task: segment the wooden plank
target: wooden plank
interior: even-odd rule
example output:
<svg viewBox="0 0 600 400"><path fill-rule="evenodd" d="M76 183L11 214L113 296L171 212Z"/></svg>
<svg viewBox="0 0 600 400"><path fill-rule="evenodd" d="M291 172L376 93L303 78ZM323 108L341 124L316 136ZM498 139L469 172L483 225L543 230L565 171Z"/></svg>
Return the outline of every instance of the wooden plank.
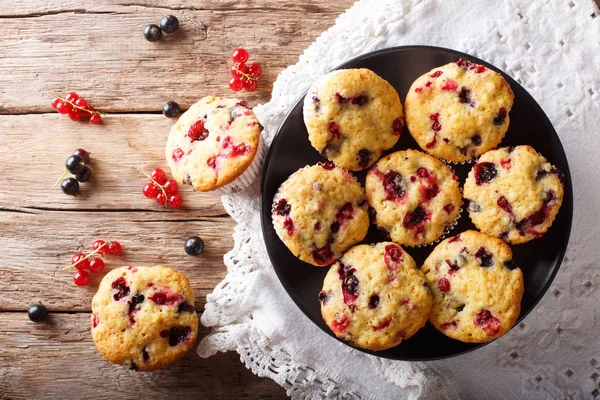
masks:
<svg viewBox="0 0 600 400"><path fill-rule="evenodd" d="M183 208L176 210L165 210L154 201L143 197L142 188L149 180L136 169L140 168L148 173L154 168L161 167L171 176L164 155L164 148L170 128L174 121L161 115L107 115L102 125L71 121L68 117L57 113L38 115L12 115L0 116L0 154L4 154L0 177L5 189L0 191L0 209L9 210L61 209L66 210L142 210L153 211L167 219L172 215L189 217L225 215L219 195L194 192L190 186L181 186L179 191L184 200ZM64 164L69 155L80 146L91 152L93 176L90 182L81 184L81 194L77 198L63 194L59 187L50 189L65 170Z"/></svg>
<svg viewBox="0 0 600 400"><path fill-rule="evenodd" d="M201 97L210 94L231 96L235 94L226 86L229 78L228 64L232 50L243 45L250 53L252 62L261 62L263 73L257 92L238 94L253 104L268 101L272 84L280 71L297 60L299 55L320 33L332 25L337 15L352 4L353 0L326 2L315 0L292 2L258 0L238 2L233 1L203 0L171 2L167 7L162 1L99 2L94 0L71 0L58 2L5 2L0 11L4 33L0 46L0 114L50 111L51 93L63 94L73 89L86 98L97 108L108 112L159 111L166 100L174 100L187 107ZM180 31L158 42L150 43L144 39L142 32L146 23L156 23L169 12L177 15L181 22Z"/></svg>
<svg viewBox="0 0 600 400"><path fill-rule="evenodd" d="M104 256L107 269L128 265L154 265L160 263L182 271L188 275L196 297L196 306L198 310L204 309L205 297L227 275L223 263L223 255L233 247L232 233L234 222L229 218L204 217L190 213L182 214L143 212L114 212L110 213L44 211L31 213L15 212L0 212L0 247L4 253L0 271L0 310L26 310L33 303L41 301L52 311L90 311L91 301L102 275L93 275L91 284L83 289L75 286L72 279L75 269L62 271L61 267L69 265L72 256L78 252L91 252L91 246L96 239L119 241L125 250L123 256ZM205 242L205 250L199 257L188 256L184 251L184 242L190 235L199 235Z"/></svg>
<svg viewBox="0 0 600 400"><path fill-rule="evenodd" d="M141 373L126 370L105 360L96 349L91 338L89 314L51 314L50 323L36 324L29 321L25 313L0 313L0 326L2 330L0 337L0 398L5 399L111 399L156 399L160 398L187 399L245 398L250 399L280 399L285 397L285 391L271 380L258 378L244 367L236 353L219 354L207 359L201 359L192 350L181 360L169 368L158 371ZM199 337L206 336L207 330L202 328Z"/></svg>

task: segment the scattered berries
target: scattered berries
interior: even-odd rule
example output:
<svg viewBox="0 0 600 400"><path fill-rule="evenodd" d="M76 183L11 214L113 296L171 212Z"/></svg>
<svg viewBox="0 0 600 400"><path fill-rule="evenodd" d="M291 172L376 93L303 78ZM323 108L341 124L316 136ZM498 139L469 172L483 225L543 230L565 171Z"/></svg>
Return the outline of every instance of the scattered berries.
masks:
<svg viewBox="0 0 600 400"><path fill-rule="evenodd" d="M48 309L44 306L41 304L36 304L32 306L31 306L28 311L28 316L31 321L34 322L38 323L43 322L48 319Z"/></svg>
<svg viewBox="0 0 600 400"><path fill-rule="evenodd" d="M153 42L160 40L162 37L162 30L158 25L154 24L149 24L145 26L144 31L144 36L148 41Z"/></svg>
<svg viewBox="0 0 600 400"><path fill-rule="evenodd" d="M173 33L177 30L179 26L179 22L177 18L173 15L166 15L168 16L163 17L160 22L160 28L166 33Z"/></svg>
<svg viewBox="0 0 600 400"><path fill-rule="evenodd" d="M192 236L186 240L184 247L186 254L194 256L198 255L202 253L204 249L204 243L202 239L196 236Z"/></svg>
<svg viewBox="0 0 600 400"><path fill-rule="evenodd" d="M181 112L181 110L179 104L173 101L168 101L163 105L162 112L165 117L172 118L177 117Z"/></svg>
<svg viewBox="0 0 600 400"><path fill-rule="evenodd" d="M78 270L73 278L74 282L77 286L87 286L90 281L90 275L87 270L94 274L98 274L104 271L105 267L105 263L100 257L91 257L96 254L100 255L104 254L117 255L122 255L122 247L120 243L116 241L112 241L96 240L93 244L93 251L86 255L82 253L78 253L73 256L71 261L71 265L67 266L62 270L74 267Z"/></svg>
<svg viewBox="0 0 600 400"><path fill-rule="evenodd" d="M75 175L75 177L70 177L63 180L60 187L65 194L75 196L79 191L79 182L87 182L91 178L92 170L86 165L90 160L90 153L83 149L76 149L73 153L67 160L65 164L66 170L54 185L54 188L62 178L68 173Z"/></svg>
<svg viewBox="0 0 600 400"><path fill-rule="evenodd" d="M89 269L93 274L97 274L101 273L104 269L105 265L104 266L104 261L100 258L93 258L89 263Z"/></svg>
<svg viewBox="0 0 600 400"><path fill-rule="evenodd" d="M77 286L83 287L88 285L90 281L90 275L88 272L84 271L78 271L74 276L73 278L74 282Z"/></svg>
<svg viewBox="0 0 600 400"><path fill-rule="evenodd" d="M153 170L149 175L140 170L143 174L153 181L148 183L143 187L143 193L146 198L156 198L156 200L159 205L166 206L173 208L179 208L182 204L182 197L177 193L179 188L177 182L174 180L168 180L165 173L162 169L158 168Z"/></svg>
<svg viewBox="0 0 600 400"><path fill-rule="evenodd" d="M248 59L248 52L242 48L236 48L232 55L232 62L230 65L230 70L231 76L228 85L234 91L239 91L243 89L249 92L252 92L256 90L258 85L258 80L262 73L262 69L259 64L255 63L249 65L245 65Z"/></svg>
<svg viewBox="0 0 600 400"><path fill-rule="evenodd" d="M88 105L87 101L74 92L70 92L65 97L55 96L51 103L52 108L56 109L61 114L67 114L72 121L88 120L93 124L100 124L102 121L101 113L95 110L92 106Z"/></svg>

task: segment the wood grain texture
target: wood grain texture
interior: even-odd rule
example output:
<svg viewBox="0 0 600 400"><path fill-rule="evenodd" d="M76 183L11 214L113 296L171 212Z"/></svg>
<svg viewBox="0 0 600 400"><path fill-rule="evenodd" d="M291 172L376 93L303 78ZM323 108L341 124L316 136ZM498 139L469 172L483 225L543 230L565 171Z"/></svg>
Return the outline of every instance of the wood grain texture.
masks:
<svg viewBox="0 0 600 400"><path fill-rule="evenodd" d="M166 100L175 100L185 109L201 97L210 94L232 96L227 84L229 77L228 62L234 47L243 46L250 52L251 61L262 63L263 72L257 92L243 95L248 102L267 101L273 82L280 71L297 60L299 55L318 35L332 24L336 16L352 4L352 0L329 2L313 0L292 3L281 1L207 1L203 0L171 2L167 5L162 1L101 2L93 0L4 2L0 14L4 31L0 46L0 114L50 111L51 93L63 94L72 89L87 99L98 109L110 112L159 111ZM163 40L152 43L145 40L142 33L146 24L159 22L160 18L170 12L181 20L180 28L175 34L163 36Z"/></svg>
<svg viewBox="0 0 600 400"><path fill-rule="evenodd" d="M182 360L163 370L142 373L126 370L105 360L95 348L90 334L90 314L85 313L69 314L51 314L49 322L44 324L31 324L24 312L14 313L0 313L0 372L0 399L164 399L169 397L175 399L237 399L241 398L264 399L280 399L285 397L285 391L270 380L258 378L245 368L236 353L219 354L207 359L200 359L192 349ZM207 329L201 329L199 333L200 338L208 333Z"/></svg>

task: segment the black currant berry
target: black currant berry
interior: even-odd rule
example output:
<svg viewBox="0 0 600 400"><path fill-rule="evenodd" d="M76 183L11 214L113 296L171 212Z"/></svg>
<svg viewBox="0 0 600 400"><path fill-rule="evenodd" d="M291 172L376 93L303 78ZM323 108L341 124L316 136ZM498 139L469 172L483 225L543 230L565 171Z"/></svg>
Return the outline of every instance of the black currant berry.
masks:
<svg viewBox="0 0 600 400"><path fill-rule="evenodd" d="M163 115L169 118L173 118L178 116L181 112L180 106L176 102L172 101L167 101L163 106L162 111Z"/></svg>
<svg viewBox="0 0 600 400"><path fill-rule="evenodd" d="M28 311L28 316L30 320L37 323L42 322L43 322L47 319L48 315L48 311L46 307L41 304L36 304L32 306L31 306Z"/></svg>
<svg viewBox="0 0 600 400"><path fill-rule="evenodd" d="M176 31L177 30L179 26L179 22L177 18L173 15L168 15L164 17L163 17L160 22L160 28L166 33L172 33Z"/></svg>
<svg viewBox="0 0 600 400"><path fill-rule="evenodd" d="M78 155L72 155L67 159L66 164L66 169L72 174L76 175L82 172L84 169L86 165L84 160L85 159Z"/></svg>
<svg viewBox="0 0 600 400"><path fill-rule="evenodd" d="M162 35L162 31L160 27L158 25L154 24L150 24L145 27L144 32L144 37L149 41L154 42L161 39Z"/></svg>
<svg viewBox="0 0 600 400"><path fill-rule="evenodd" d="M87 151L83 149L79 148L73 152L73 155L76 155L82 157L85 163L89 163L90 161L90 153Z"/></svg>
<svg viewBox="0 0 600 400"><path fill-rule="evenodd" d="M75 177L78 182L85 182L89 181L90 178L92 173L91 169L87 166L79 173Z"/></svg>
<svg viewBox="0 0 600 400"><path fill-rule="evenodd" d="M62 181L61 186L62 191L66 194L69 195L75 195L78 193L79 189L79 184L75 178L70 177Z"/></svg>
<svg viewBox="0 0 600 400"><path fill-rule="evenodd" d="M189 255L198 255L202 253L204 249L204 243L202 239L196 236L192 236L186 240L184 247L185 252Z"/></svg>

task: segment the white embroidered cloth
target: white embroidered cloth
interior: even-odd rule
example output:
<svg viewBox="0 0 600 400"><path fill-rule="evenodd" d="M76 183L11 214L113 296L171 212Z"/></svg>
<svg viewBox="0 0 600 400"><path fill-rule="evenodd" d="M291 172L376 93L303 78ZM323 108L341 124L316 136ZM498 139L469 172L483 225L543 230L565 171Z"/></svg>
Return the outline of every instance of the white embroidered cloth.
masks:
<svg viewBox="0 0 600 400"><path fill-rule="evenodd" d="M386 360L364 354L339 343L316 327L294 304L277 279L263 243L259 215L259 182L239 194L223 196L224 206L237 223L234 234L235 246L224 258L229 273L208 297L201 323L212 328L212 333L201 341L198 351L203 358L220 351L236 350L245 364L257 375L271 378L284 387L292 398L396 399L400 398L573 399L600 399L600 255L598 241L600 234L600 154L600 13L593 0L515 0L497 1L461 0L361 0L338 18L335 25L316 40L300 58L298 63L284 70L275 82L270 103L256 107L255 111L265 128L263 133L268 145L291 107L315 79L348 59L373 50L400 45L426 44L456 49L484 59L508 73L526 88L542 106L559 134L569 159L574 187L575 210L570 244L562 266L552 286L535 310L506 336L483 348L462 356L436 362L410 363Z"/></svg>

